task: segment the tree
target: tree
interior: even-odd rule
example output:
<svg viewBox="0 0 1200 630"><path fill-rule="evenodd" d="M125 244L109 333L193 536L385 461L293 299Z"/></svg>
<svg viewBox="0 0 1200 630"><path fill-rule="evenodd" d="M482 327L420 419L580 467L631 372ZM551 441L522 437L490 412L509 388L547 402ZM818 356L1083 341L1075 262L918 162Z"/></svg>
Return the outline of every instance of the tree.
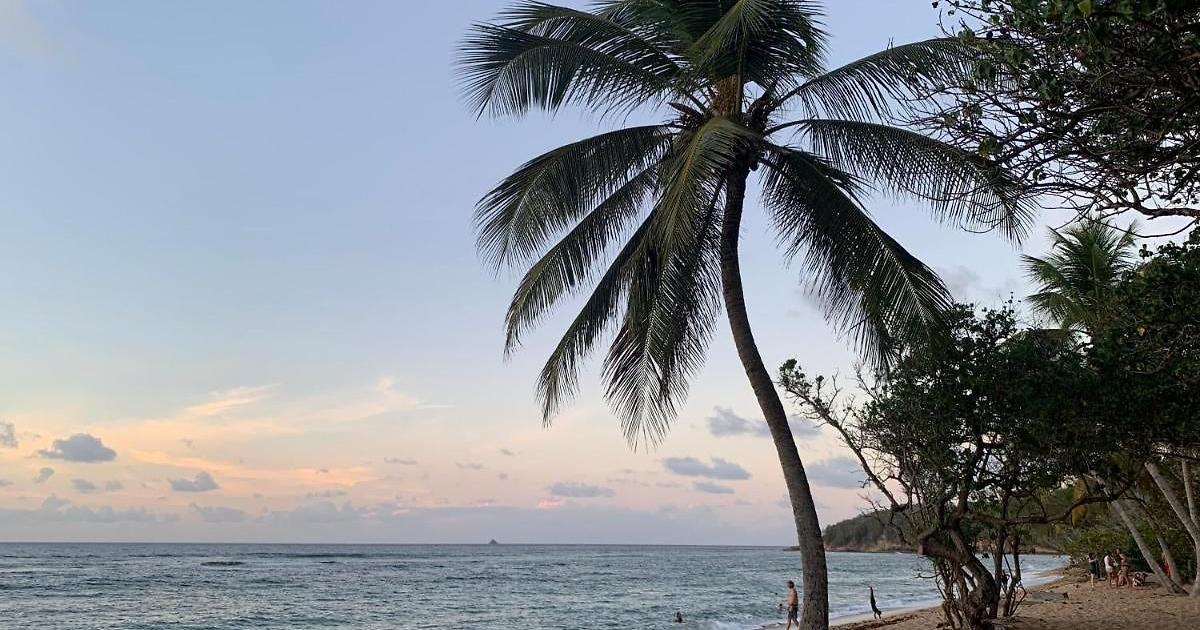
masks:
<svg viewBox="0 0 1200 630"><path fill-rule="evenodd" d="M1022 256L1026 275L1037 284L1037 292L1027 298L1035 312L1050 318L1066 329L1090 332L1101 326L1101 322L1108 316L1116 284L1135 264L1135 245L1132 230L1115 229L1100 221L1080 221L1072 224L1061 230L1051 230L1052 246L1050 254L1045 257Z"/></svg>
<svg viewBox="0 0 1200 630"><path fill-rule="evenodd" d="M1068 482L1098 471L1111 481L1124 477L1117 466L1105 463L1111 450L1134 446L1131 435L1099 423L1108 417L1086 404L1087 394L1097 388L1076 338L1060 332L1021 328L1011 307L977 313L965 305L953 315L948 342L906 347L895 365L858 378L858 388L866 396L863 402L843 398L837 384L821 377L810 379L793 360L783 365L778 381L804 414L835 429L859 461L872 491L899 536L933 561L945 601L945 619L954 628L985 628L1000 614L1012 615L1020 601L1020 548L1030 525L1068 522L1077 507L1112 499L1111 493L1093 484L1064 506L1057 491ZM978 554L991 549L993 566L989 569Z"/></svg>
<svg viewBox="0 0 1200 630"><path fill-rule="evenodd" d="M924 127L949 142L1010 167L1022 181L1059 205L1102 216L1133 210L1149 217L1176 216L1200 218L1200 63L1200 4L1190 0L943 0L932 3L943 10L944 27L978 50L973 81L944 84L919 120Z"/></svg>
<svg viewBox="0 0 1200 630"><path fill-rule="evenodd" d="M1141 460L1156 488L1192 544L1196 565L1200 569L1200 512L1196 504L1192 466L1200 445L1200 424L1195 421L1195 410L1200 408L1200 235L1194 232L1187 243L1163 245L1153 256L1145 250L1146 261L1119 283L1113 293L1112 318L1093 340L1090 361L1105 380L1111 408L1119 409L1129 423L1140 426L1154 450ZM1200 597L1200 580L1194 580L1191 595ZM1162 468L1168 465L1178 466L1178 476Z"/></svg>
<svg viewBox="0 0 1200 630"><path fill-rule="evenodd" d="M927 202L938 219L977 230L997 230L1014 239L1022 236L1032 213L1015 181L974 154L885 123L898 104L913 96L921 84L958 80L969 69L959 40L942 39L897 46L828 72L822 66L826 40L813 4L800 0L606 0L587 11L521 1L493 22L475 26L463 45L459 67L468 100L479 114L515 115L576 105L606 118L667 114L662 122L618 129L554 149L524 164L483 198L477 210L478 247L494 266L527 268L507 311L507 352L563 298L591 290L540 374L537 390L547 422L576 390L578 367L608 332L615 332L604 363L605 393L633 446L662 439L701 361L723 305L736 349L771 433L793 508L802 556L805 628L827 628L826 569L818 517L785 410L756 345L744 300L738 246L750 174L757 172L762 201L790 258L798 258L831 320L873 361L884 361L897 345L937 330L951 301L940 278L873 222L861 201L874 187Z"/></svg>
<svg viewBox="0 0 1200 630"><path fill-rule="evenodd" d="M1078 223L1055 235L1053 253L1044 259L1025 256L1027 273L1041 286L1030 299L1036 309L1056 320L1062 327L1086 332L1092 339L1090 363L1106 385L1091 396L1098 407L1110 409L1115 422L1138 427L1146 443L1158 450L1114 452L1135 467L1143 467L1193 543L1196 562L1200 566L1200 519L1194 509L1185 510L1172 482L1159 466L1165 456L1179 460L1182 486L1190 493L1191 477L1187 450L1196 444L1190 413L1197 403L1195 393L1200 387L1200 347L1191 332L1200 318L1193 305L1200 287L1200 257L1191 245L1165 245L1156 258L1137 267L1133 262L1133 236L1097 221ZM1172 589L1178 589L1161 568L1138 528L1139 501L1128 506L1116 503L1111 508L1125 524L1151 569ZM1163 551L1167 548L1161 528L1149 519L1145 520ZM1200 596L1200 581L1191 592Z"/></svg>

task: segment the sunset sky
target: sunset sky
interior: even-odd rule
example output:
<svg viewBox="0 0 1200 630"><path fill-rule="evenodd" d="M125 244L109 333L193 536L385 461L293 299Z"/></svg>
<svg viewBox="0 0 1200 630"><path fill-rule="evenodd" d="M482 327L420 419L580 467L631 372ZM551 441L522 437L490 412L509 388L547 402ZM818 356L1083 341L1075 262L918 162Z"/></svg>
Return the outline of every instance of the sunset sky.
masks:
<svg viewBox="0 0 1200 630"><path fill-rule="evenodd" d="M570 309L549 320L509 362L502 360L502 318L515 278L490 272L475 254L471 214L475 200L510 169L539 152L604 128L604 121L573 114L517 120L476 120L458 97L450 62L468 23L492 17L502 0L435 2L86 2L0 1L0 148L0 540L440 542L789 543L795 539L775 454L724 327L718 327L708 362L673 430L659 448L631 451L601 397L595 368L585 374L579 399L544 430L534 398L534 377ZM766 360L773 367L792 355L817 373L847 372L855 361L806 296L798 269L787 268L760 214L750 213L743 246L750 313ZM944 276L959 298L992 304L1023 290L1014 249L995 236L962 234L932 223L923 209L880 200L870 206L881 223ZM938 32L930 1L839 0L828 2L834 64ZM829 433L798 423L798 440L812 477L823 523L851 516L863 507L852 464Z"/></svg>

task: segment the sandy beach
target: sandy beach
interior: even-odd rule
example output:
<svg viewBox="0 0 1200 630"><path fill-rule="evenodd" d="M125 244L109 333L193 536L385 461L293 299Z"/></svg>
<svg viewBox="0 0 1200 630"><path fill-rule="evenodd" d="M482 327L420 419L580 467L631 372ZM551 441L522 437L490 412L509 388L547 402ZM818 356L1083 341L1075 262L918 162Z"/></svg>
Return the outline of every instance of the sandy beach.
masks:
<svg viewBox="0 0 1200 630"><path fill-rule="evenodd" d="M1158 588L1144 588L1135 590L1111 588L1106 585L1098 585L1094 588L1071 578L1033 588L1014 618L997 620L997 627L1027 630L1092 630L1096 629L1193 630L1200 627L1200 598L1170 595ZM882 628L890 630L933 630L943 621L940 611L936 608L887 612L882 620L845 620L834 627L843 630L872 630Z"/></svg>

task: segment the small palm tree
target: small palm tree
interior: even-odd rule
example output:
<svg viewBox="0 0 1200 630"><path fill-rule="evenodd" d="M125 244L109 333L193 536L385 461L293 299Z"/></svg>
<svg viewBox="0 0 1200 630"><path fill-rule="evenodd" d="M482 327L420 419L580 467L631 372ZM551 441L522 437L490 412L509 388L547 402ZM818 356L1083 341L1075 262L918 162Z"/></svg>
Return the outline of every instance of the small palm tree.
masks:
<svg viewBox="0 0 1200 630"><path fill-rule="evenodd" d="M754 340L743 294L738 248L747 189L753 174L787 257L799 259L809 285L825 306L825 316L873 360L884 361L898 342L909 341L939 327L952 302L940 278L874 223L861 201L877 189L927 202L939 220L975 229L996 229L1015 239L1022 235L1031 216L1017 184L983 159L918 134L885 124L891 109L922 85L958 81L971 70L962 43L952 39L897 46L826 73L822 61L826 40L813 3L802 0L605 0L588 11L520 1L493 22L476 25L464 43L458 65L467 98L478 114L514 115L575 105L609 118L666 113L654 124L625 127L562 146L528 161L482 198L477 209L478 247L490 265L526 269L507 312L507 353L565 297L588 294L540 373L537 390L547 423L576 390L580 363L609 335L613 336L603 366L607 397L633 446L663 438L701 362L723 306L738 354L774 440L793 508L803 565L804 628L828 627L826 566L818 517L787 415Z"/></svg>
<svg viewBox="0 0 1200 630"><path fill-rule="evenodd" d="M1036 312L1047 317L1065 329L1094 333L1101 327L1108 314L1111 297L1121 276L1133 268L1135 261L1135 225L1123 231L1098 220L1085 220L1070 225L1061 230L1051 230L1052 244L1050 253L1044 257L1022 256L1025 272L1037 285L1037 292L1027 298Z"/></svg>

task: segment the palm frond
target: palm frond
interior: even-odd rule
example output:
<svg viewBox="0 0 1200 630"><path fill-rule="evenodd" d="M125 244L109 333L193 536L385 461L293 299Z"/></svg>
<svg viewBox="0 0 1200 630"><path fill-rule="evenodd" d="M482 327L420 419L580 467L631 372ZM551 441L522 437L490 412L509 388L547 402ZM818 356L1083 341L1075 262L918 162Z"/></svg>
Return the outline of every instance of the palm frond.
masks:
<svg viewBox="0 0 1200 630"><path fill-rule="evenodd" d="M719 187L724 176L738 159L752 151L762 140L758 134L726 117L715 117L708 120L696 130L677 133L671 153L663 161L660 228L670 234L670 238L679 239L694 234L698 213L706 210Z"/></svg>
<svg viewBox="0 0 1200 630"><path fill-rule="evenodd" d="M1043 257L1024 255L1022 261L1026 273L1039 290L1028 298L1035 312L1048 317L1066 329L1083 329L1092 333L1102 322L1107 313L1112 295L1120 278L1135 266L1133 225L1127 230L1118 230L1098 220L1087 219L1071 225L1061 231L1051 230L1052 244L1050 253Z"/></svg>
<svg viewBox="0 0 1200 630"><path fill-rule="evenodd" d="M457 69L467 103L479 115L523 115L533 107L553 111L569 103L583 105L600 112L625 111L665 97L670 91L672 76L678 71L674 66L645 48L645 42L610 27L561 17L556 20L531 21L527 15L519 14L516 26L504 24L479 24L474 26L461 46ZM530 31L519 27L530 23Z"/></svg>
<svg viewBox="0 0 1200 630"><path fill-rule="evenodd" d="M481 199L476 209L477 247L486 261L497 268L527 261L536 256L550 237L570 226L635 175L659 161L670 144L672 133L668 127L653 125L616 130L559 147L527 162Z"/></svg>
<svg viewBox="0 0 1200 630"><path fill-rule="evenodd" d="M842 118L860 120L872 120L891 117L897 107L926 89L959 84L969 76L973 68L974 49L958 38L938 38L890 47L814 77L782 96L778 101L781 106L794 99L805 117Z"/></svg>
<svg viewBox="0 0 1200 630"><path fill-rule="evenodd" d="M542 410L544 424L548 425L564 403L577 393L579 366L591 352L596 342L619 315L621 306L628 292L631 277L637 268L645 265L645 259L652 251L652 228L656 215L652 210L611 262L606 271L597 281L595 287L550 354L539 375L537 386L537 394Z"/></svg>
<svg viewBox="0 0 1200 630"><path fill-rule="evenodd" d="M587 215L551 249L531 266L522 279L511 301L506 317L506 335L505 352L510 354L520 343L521 335L536 324L563 297L571 294L593 279L596 265L611 243L623 235L626 229L657 185L657 169L652 166L629 180Z"/></svg>
<svg viewBox="0 0 1200 630"><path fill-rule="evenodd" d="M853 194L859 183L854 176L810 153L771 145L765 166L763 201L779 231L789 258L802 257L804 268L812 279L812 289L825 307L825 316L833 325L849 335L869 361L885 366L899 345L925 339L943 329L953 301L939 277L873 222Z"/></svg>
<svg viewBox="0 0 1200 630"><path fill-rule="evenodd" d="M681 72L681 67L662 45L670 42L663 42L659 34L639 23L619 19L622 13L591 12L534 1L523 1L501 13L505 26L544 37L578 43L635 65L651 72L656 76L667 78Z"/></svg>
<svg viewBox="0 0 1200 630"><path fill-rule="evenodd" d="M881 191L899 197L910 197L927 203L937 219L973 231L998 231L1011 241L1018 242L1024 238L1035 217L1035 210L1019 181L997 165L981 157L912 131L882 124L847 120L809 119L796 126L815 152L840 169L881 185Z"/></svg>
<svg viewBox="0 0 1200 630"><path fill-rule="evenodd" d="M718 189L703 211L699 213L685 238L677 239L678 232L657 230L654 246L631 279L625 315L604 363L603 375L607 382L606 397L621 422L626 438L635 448L640 444L658 444L676 416L678 405L686 396L691 378L702 366L715 319L720 310L717 240L719 232L718 207L720 193Z"/></svg>
<svg viewBox="0 0 1200 630"><path fill-rule="evenodd" d="M753 82L765 87L794 81L797 76L810 76L820 71L825 50L826 35L819 27L820 12L813 3L802 0L735 0L730 3L709 3L708 27L689 47L687 54L692 63L693 72L718 80L731 76L738 76L746 83Z"/></svg>

